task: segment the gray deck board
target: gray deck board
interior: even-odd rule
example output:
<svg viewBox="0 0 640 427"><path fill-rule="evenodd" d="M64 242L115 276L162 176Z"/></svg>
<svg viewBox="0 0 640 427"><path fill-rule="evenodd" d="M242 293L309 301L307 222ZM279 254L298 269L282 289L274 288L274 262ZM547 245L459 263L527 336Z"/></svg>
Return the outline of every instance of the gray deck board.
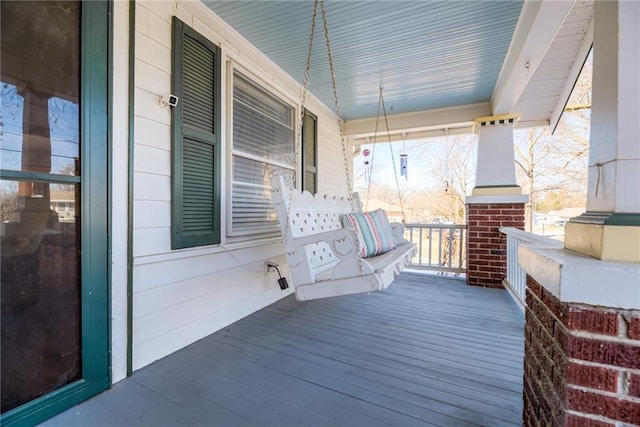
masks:
<svg viewBox="0 0 640 427"><path fill-rule="evenodd" d="M257 426L375 426L384 425L407 426L521 426L522 396L523 316L504 290L467 287L462 280L404 272L385 292L326 299L300 303L288 297L137 372L111 389L47 421L44 426Z"/></svg>

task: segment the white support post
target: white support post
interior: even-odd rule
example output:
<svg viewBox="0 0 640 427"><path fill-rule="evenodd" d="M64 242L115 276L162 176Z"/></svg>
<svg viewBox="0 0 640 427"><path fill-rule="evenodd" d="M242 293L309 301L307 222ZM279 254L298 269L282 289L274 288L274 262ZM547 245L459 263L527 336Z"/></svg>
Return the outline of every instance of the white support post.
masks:
<svg viewBox="0 0 640 427"><path fill-rule="evenodd" d="M565 242L566 247L580 253L602 260L640 262L640 193L637 188L640 177L640 81L637 76L640 65L640 2L596 2L594 14L594 50L592 112L587 201L587 212L567 223Z"/></svg>
<svg viewBox="0 0 640 427"><path fill-rule="evenodd" d="M522 189L516 184L513 132L514 125L519 117L518 115L502 115L477 118L474 120L478 134L478 142L475 186L472 192L472 196L467 198L467 203L524 203L528 201L528 196L522 196Z"/></svg>

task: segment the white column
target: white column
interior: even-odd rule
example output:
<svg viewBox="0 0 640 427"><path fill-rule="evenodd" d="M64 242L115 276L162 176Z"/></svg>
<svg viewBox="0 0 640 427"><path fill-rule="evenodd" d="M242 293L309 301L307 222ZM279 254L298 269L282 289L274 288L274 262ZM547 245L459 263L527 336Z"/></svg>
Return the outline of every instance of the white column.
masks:
<svg viewBox="0 0 640 427"><path fill-rule="evenodd" d="M510 202L527 202L529 197L523 197L521 188L516 183L513 131L514 124L519 116L515 115L502 115L477 118L474 121L477 127L478 139L476 170L476 182L471 196L467 198L467 203Z"/></svg>
<svg viewBox="0 0 640 427"><path fill-rule="evenodd" d="M587 205L587 212L567 223L565 230L565 248L571 249L562 251L523 246L519 248L518 262L526 272L562 301L638 310L640 306L640 288L637 283L640 270L640 193L637 188L640 177L640 84L638 77L640 66L640 3L632 1L596 1L594 19L594 58L591 132Z"/></svg>
<svg viewBox="0 0 640 427"><path fill-rule="evenodd" d="M594 51L592 111L587 200L587 213L572 219L565 228L565 248L602 260L640 262L640 192L638 188L640 181L640 83L639 79L640 59L640 3L633 1L597 1L594 10Z"/></svg>
<svg viewBox="0 0 640 427"><path fill-rule="evenodd" d="M595 2L594 33L594 53L591 132L587 203L587 212L628 213L640 213L640 133L640 2L633 1L609 2L611 1Z"/></svg>
<svg viewBox="0 0 640 427"><path fill-rule="evenodd" d="M506 123L504 124L489 126L480 126L478 132L477 166L476 177L476 187L507 187L516 186L513 138L513 123Z"/></svg>

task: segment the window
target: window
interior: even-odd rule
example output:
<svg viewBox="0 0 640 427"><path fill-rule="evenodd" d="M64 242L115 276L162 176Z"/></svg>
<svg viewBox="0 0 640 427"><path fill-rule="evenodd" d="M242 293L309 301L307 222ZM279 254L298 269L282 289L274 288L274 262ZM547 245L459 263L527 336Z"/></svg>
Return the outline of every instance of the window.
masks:
<svg viewBox="0 0 640 427"><path fill-rule="evenodd" d="M218 48L174 16L173 23L173 38L172 91L179 99L178 105L172 109L172 248L175 249L220 243L220 152L219 148L220 106L218 90L220 78L220 57Z"/></svg>
<svg viewBox="0 0 640 427"><path fill-rule="evenodd" d="M271 177L277 174L284 175L288 181L292 182L295 169L294 140L294 108L254 84L236 70L233 75L233 126L231 208L229 235L233 236L252 235L279 231L277 216L271 202Z"/></svg>
<svg viewBox="0 0 640 427"><path fill-rule="evenodd" d="M303 124L302 135L303 135L302 144L303 180L303 189L313 194L317 192L317 117L305 109L303 120Z"/></svg>

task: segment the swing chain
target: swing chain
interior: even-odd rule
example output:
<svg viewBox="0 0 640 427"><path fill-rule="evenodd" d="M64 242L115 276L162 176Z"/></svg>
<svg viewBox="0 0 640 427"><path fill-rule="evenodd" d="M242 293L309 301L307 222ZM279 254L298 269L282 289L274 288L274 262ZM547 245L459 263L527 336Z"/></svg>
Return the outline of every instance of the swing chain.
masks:
<svg viewBox="0 0 640 427"><path fill-rule="evenodd" d="M383 88L381 85L380 90L380 98L386 127L387 131L387 136L390 149L391 156L394 174L395 180L401 211L402 223L405 223L406 219L404 209L404 205L399 181L395 162L394 155L389 128L388 120L382 92Z"/></svg>
<svg viewBox="0 0 640 427"><path fill-rule="evenodd" d="M371 159L371 166L369 170L367 193L365 204L365 210L367 210L373 173L373 168L376 144L377 140L379 121L381 110L383 115L387 132L387 138L390 150L397 192L401 211L402 223L405 223L406 219L403 200L396 166L394 158L394 154L386 111L383 93L384 86L380 84L379 91L379 98L377 107L377 111Z"/></svg>
<svg viewBox="0 0 640 427"><path fill-rule="evenodd" d="M379 120L380 116L380 112L383 96L383 87L381 84L380 88L380 92L378 101L376 119L375 126L371 159L371 165L369 171L367 190L365 209L365 211L368 210L368 203L370 195L370 190L373 176L375 152L378 133Z"/></svg>
<svg viewBox="0 0 640 427"><path fill-rule="evenodd" d="M317 16L317 7L318 1L316 0L314 6L309 41L306 65L303 80L302 98L300 112L300 120L297 129L296 141L294 144L294 165L297 163L301 149L305 111L306 96L308 91L308 86L310 79L310 75L312 56L312 49L315 36L315 28ZM287 236L292 234L291 231L291 208L292 194L296 189L298 180L297 167L294 166L293 183L289 191L287 206L287 232L284 237L286 242ZM304 170L300 172L304 174Z"/></svg>
<svg viewBox="0 0 640 427"><path fill-rule="evenodd" d="M298 156L301 146L303 136L303 132L305 113L305 108L306 100L310 78L310 74L312 58L312 51L315 34L315 30L317 15L317 7L318 3L316 0L314 4L312 20L308 48L306 65L304 73L301 105L300 112L300 121L298 127L298 135L297 135L294 153L294 161L297 162ZM294 176L294 182L297 182L297 176ZM293 175L297 175L295 171Z"/></svg>
<svg viewBox="0 0 640 427"><path fill-rule="evenodd" d="M330 70L336 114L338 118L341 143L347 188L348 201L352 207L352 210L355 210L353 206L353 192L348 163L344 129L344 120L342 119L337 90L337 86L334 67L332 51L330 42L326 11L324 0L320 0L321 9L328 57L328 61Z"/></svg>
<svg viewBox="0 0 640 427"><path fill-rule="evenodd" d="M347 188L347 193L348 201L352 211L355 212L355 209L353 197L353 190L349 170L344 130L344 122L342 118L339 103L332 51L330 42L326 11L324 0L315 0L316 4L319 1L321 8L328 58L329 67L330 69L336 114L338 118L341 143ZM356 251L360 252L360 239L357 232L354 229ZM361 275L364 275L364 266L362 260L360 259L359 263Z"/></svg>
<svg viewBox="0 0 640 427"><path fill-rule="evenodd" d="M303 128L305 113L305 106L311 68L313 43L315 36L315 28L317 17L317 5L321 5L322 16L331 75L335 107L338 118L343 158L344 163L347 187L347 199L353 213L355 211L352 186L349 174L346 146L344 132L344 122L341 117L337 91L337 87L333 63L332 53L328 31L328 26L325 7L324 0L314 0L314 6L308 47L307 60L304 74L302 95L300 117L300 122L298 128L298 137L294 146L294 161L297 162L303 135ZM289 194L287 208L287 235L291 234L291 205L292 193L296 188L295 184ZM360 244L357 233L355 233L355 241L358 253ZM361 260L359 261L361 273L364 276L364 266ZM296 182L297 176L296 168L294 171L294 182ZM285 235L285 250L287 243Z"/></svg>

